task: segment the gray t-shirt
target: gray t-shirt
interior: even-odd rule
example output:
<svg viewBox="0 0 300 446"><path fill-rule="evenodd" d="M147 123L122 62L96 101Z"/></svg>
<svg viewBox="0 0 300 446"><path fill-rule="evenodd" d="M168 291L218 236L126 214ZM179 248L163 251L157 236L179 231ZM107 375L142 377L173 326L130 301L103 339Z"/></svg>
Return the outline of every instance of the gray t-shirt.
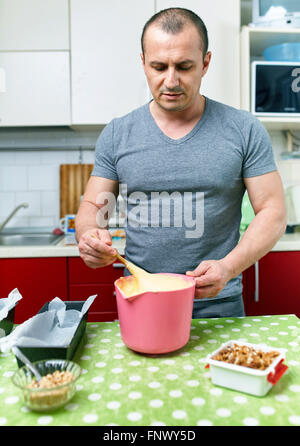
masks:
<svg viewBox="0 0 300 446"><path fill-rule="evenodd" d="M271 143L267 132L259 120L249 113L206 98L205 110L201 118L194 128L185 136L176 140L170 138L162 132L151 115L148 103L123 117L112 120L101 133L96 144L95 164L92 175L120 181L122 194L127 203L126 244L125 255L130 261L152 273L165 272L185 274L189 270L194 270L202 260L223 258L238 244L241 213L241 204L245 189L243 178L257 176L276 170ZM241 275L229 281L217 297L227 297L242 293Z"/></svg>

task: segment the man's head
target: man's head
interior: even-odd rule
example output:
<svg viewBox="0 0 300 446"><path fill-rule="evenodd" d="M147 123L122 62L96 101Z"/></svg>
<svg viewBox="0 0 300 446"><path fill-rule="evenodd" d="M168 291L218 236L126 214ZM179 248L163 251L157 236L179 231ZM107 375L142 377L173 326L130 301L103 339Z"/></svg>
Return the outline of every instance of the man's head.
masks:
<svg viewBox="0 0 300 446"><path fill-rule="evenodd" d="M202 78L208 69L211 53L207 51L208 45L207 30L201 19L191 11L180 8L169 8L156 14L148 20L144 27L142 35L142 58L144 69L151 92L156 103L163 109L167 111L182 111L190 107L199 97L199 91Z"/></svg>

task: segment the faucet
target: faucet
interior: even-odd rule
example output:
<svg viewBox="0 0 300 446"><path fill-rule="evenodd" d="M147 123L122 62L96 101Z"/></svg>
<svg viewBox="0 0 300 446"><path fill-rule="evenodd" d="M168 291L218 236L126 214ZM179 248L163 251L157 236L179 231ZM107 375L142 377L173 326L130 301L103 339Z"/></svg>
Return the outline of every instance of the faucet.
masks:
<svg viewBox="0 0 300 446"><path fill-rule="evenodd" d="M19 209L24 208L28 208L29 206L29 204L27 203L22 203L16 207L9 215L0 226L0 232L2 231L7 224L16 213Z"/></svg>

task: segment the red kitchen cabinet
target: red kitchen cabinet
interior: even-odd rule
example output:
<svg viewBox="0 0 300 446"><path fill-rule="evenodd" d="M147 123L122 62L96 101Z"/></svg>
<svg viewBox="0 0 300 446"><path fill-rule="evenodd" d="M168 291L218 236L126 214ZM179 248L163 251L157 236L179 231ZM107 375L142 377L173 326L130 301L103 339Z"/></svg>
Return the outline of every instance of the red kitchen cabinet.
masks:
<svg viewBox="0 0 300 446"><path fill-rule="evenodd" d="M246 316L260 315L293 314L300 318L300 251L294 251L274 252L269 253L257 262L256 267L253 265L243 273L243 283L244 289L243 294Z"/></svg>
<svg viewBox="0 0 300 446"><path fill-rule="evenodd" d="M16 287L24 298L17 304L15 312L15 323L19 324L31 317L35 315L46 302L58 297L63 300L68 300L67 269L67 258L9 258L5 259L0 259L0 297L7 297L10 292Z"/></svg>
<svg viewBox="0 0 300 446"><path fill-rule="evenodd" d="M82 259L77 257L75 258L68 258L69 284L69 300L85 300L92 295L97 294L97 297L90 308L88 318L88 322L97 321L112 321L118 318L114 286L114 281L123 275L124 269L124 264L117 262L115 262L111 265L102 268L92 269L85 265Z"/></svg>

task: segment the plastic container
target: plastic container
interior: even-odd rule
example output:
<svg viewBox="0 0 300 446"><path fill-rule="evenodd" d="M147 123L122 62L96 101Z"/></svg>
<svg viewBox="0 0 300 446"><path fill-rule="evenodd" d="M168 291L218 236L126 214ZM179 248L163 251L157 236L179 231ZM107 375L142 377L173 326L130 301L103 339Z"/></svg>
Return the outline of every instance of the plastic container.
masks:
<svg viewBox="0 0 300 446"><path fill-rule="evenodd" d="M56 371L62 372L67 371L73 373L73 378L72 380L53 387L45 388L40 387L34 388L30 388L28 387L34 378L32 373L26 365L16 371L12 378L14 385L21 389L23 397L24 404L32 410L41 412L54 410L64 405L71 400L76 391L76 382L82 372L80 366L73 362L65 360L53 359L52 360L40 361L33 363L39 371L42 377L48 374L51 374Z"/></svg>
<svg viewBox="0 0 300 446"><path fill-rule="evenodd" d="M22 353L32 362L54 358L60 359L71 360L74 356L76 352L83 337L86 327L86 323L88 315L87 311L81 320L68 346L64 346L56 345L58 346L40 347L26 347L18 346ZM66 307L67 310L74 309L80 311L85 302L86 301L65 301ZM41 313L48 310L49 301L41 309L38 313ZM19 367L24 366L23 362L18 358L16 356L17 363Z"/></svg>
<svg viewBox="0 0 300 446"><path fill-rule="evenodd" d="M124 343L131 349L138 352L150 354L162 354L177 350L183 347L189 340L195 290L195 282L193 278L184 275L176 274L172 274L190 282L190 287L181 290L157 292L147 292L128 298L124 295L118 286L118 282L125 279L130 280L131 276L121 278L115 281L115 286L119 321L121 335Z"/></svg>
<svg viewBox="0 0 300 446"><path fill-rule="evenodd" d="M210 367L211 377L213 384L257 396L265 396L274 384L275 385L286 371L288 367L283 362L285 358L285 352L279 348L268 347L252 344L236 341L228 341L208 356L207 359L208 365L205 367ZM244 346L248 346L265 352L270 351L277 351L280 353L266 370L260 370L238 365L228 363L212 359L212 357L223 349L228 346L232 346L234 344Z"/></svg>
<svg viewBox="0 0 300 446"><path fill-rule="evenodd" d="M300 58L300 43L296 42L292 42L288 43L284 43L276 45L271 46L265 49L263 53L265 60L270 61L278 61L295 62L299 62Z"/></svg>

